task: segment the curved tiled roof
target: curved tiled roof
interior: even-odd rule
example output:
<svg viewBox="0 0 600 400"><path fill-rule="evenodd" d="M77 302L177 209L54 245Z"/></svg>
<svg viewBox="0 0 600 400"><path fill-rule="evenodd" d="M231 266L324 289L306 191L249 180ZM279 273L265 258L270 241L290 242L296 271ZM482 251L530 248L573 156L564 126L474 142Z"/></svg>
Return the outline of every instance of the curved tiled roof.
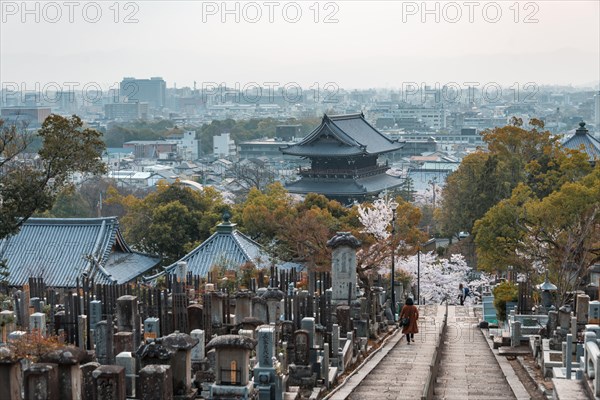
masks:
<svg viewBox="0 0 600 400"><path fill-rule="evenodd" d="M304 178L286 185L286 189L291 193L319 193L328 196L357 196L378 193L386 189L391 189L400 186L403 180L384 173L383 173L363 178L347 179Z"/></svg>
<svg viewBox="0 0 600 400"><path fill-rule="evenodd" d="M364 114L355 114L332 116L324 115L321 124L301 141L296 144L280 148L283 154L308 157L309 156L328 156L371 155L381 154L397 150L403 147L402 143L391 140L382 134L365 120Z"/></svg>
<svg viewBox="0 0 600 400"><path fill-rule="evenodd" d="M160 259L132 251L125 242L121 234L117 217L75 219L71 218L30 218L23 225L18 233L10 237L0 240L0 259L7 259L10 285L20 286L26 283L29 277L43 277L46 285L57 287L75 287L77 278L86 275L98 283L124 283L133 279L158 264Z"/></svg>
<svg viewBox="0 0 600 400"><path fill-rule="evenodd" d="M588 130L585 128L585 124L586 123L582 122L578 125L580 126L575 132L575 134L568 139L563 143L563 146L570 149L579 150L583 149L584 152L588 155L588 159L590 162L594 162L600 159L600 141L589 134Z"/></svg>
<svg viewBox="0 0 600 400"><path fill-rule="evenodd" d="M217 231L200 245L176 262L166 267L164 271L154 276L145 279L151 280L165 273L174 273L178 262L187 262L187 271L199 276L206 276L210 270L215 265L225 265L229 269L237 269L242 265L248 262L253 264L260 268L269 266L271 262L270 258L260 245L239 231L235 229L236 225L228 222L224 222L217 226Z"/></svg>

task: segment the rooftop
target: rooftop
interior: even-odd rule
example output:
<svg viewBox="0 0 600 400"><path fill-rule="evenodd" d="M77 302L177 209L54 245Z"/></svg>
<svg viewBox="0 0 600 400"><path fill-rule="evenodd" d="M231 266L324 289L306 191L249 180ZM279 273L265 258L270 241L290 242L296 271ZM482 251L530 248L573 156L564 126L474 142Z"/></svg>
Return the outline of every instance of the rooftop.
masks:
<svg viewBox="0 0 600 400"><path fill-rule="evenodd" d="M329 116L325 114L319 126L298 143L280 148L283 154L302 156L331 156L374 155L381 154L397 150L403 147L403 144L388 138L372 126L365 120L364 114L356 114Z"/></svg>
<svg viewBox="0 0 600 400"><path fill-rule="evenodd" d="M31 218L24 223L19 233L7 238L0 240L0 259L7 259L10 285L20 286L27 282L29 277L42 277L48 286L61 287L75 287L77 278L85 276L93 278L96 283L125 283L148 271L159 263L159 258L135 252L129 248L121 234L117 217L105 217L103 218L56 218Z"/></svg>

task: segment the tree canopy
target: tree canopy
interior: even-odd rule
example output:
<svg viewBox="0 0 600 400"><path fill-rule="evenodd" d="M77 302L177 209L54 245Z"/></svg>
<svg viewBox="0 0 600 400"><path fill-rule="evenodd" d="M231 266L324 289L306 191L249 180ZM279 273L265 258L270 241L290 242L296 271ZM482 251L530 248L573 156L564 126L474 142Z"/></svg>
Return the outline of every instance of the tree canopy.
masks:
<svg viewBox="0 0 600 400"><path fill-rule="evenodd" d="M160 182L156 191L141 199L131 195L124 196L118 193L115 188L110 188L106 202L110 205L120 204L127 211L121 220L124 230L124 234L127 241L138 250L161 256L164 264L168 265L178 260L211 235L216 225L222 218L223 213L229 208L223 202L220 194L214 188L206 187L200 192L177 183L170 185Z"/></svg>
<svg viewBox="0 0 600 400"><path fill-rule="evenodd" d="M42 212L50 209L59 193L71 184L71 178L74 173L91 174L100 174L105 172L105 166L100 158L105 148L99 131L83 127L83 123L79 117L73 116L68 118L52 114L44 121L40 130L35 135L14 125L7 125L0 119L0 238L16 233L25 220L37 212ZM31 153L31 146L35 138L40 138L42 143L38 153Z"/></svg>

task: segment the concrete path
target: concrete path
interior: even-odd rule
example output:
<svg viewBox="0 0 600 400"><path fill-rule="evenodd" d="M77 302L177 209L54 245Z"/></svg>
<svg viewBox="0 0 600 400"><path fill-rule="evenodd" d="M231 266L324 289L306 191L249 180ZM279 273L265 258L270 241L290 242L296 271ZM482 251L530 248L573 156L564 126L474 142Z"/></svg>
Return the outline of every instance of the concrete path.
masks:
<svg viewBox="0 0 600 400"><path fill-rule="evenodd" d="M372 358L376 365L366 369L364 374L359 371L347 381L344 388L332 398L340 399L363 400L420 399L429 371L429 366L434 352L436 339L440 332L445 306L429 305L431 306L420 306L419 333L415 335L415 342L408 345L404 337L396 342L382 358Z"/></svg>
<svg viewBox="0 0 600 400"><path fill-rule="evenodd" d="M514 393L480 329L476 326L478 319L473 313L473 309L469 307L455 306L450 306L448 312L448 326L438 375L434 391L434 399L441 400L447 399L468 400L482 399L489 400L505 400L517 398Z"/></svg>

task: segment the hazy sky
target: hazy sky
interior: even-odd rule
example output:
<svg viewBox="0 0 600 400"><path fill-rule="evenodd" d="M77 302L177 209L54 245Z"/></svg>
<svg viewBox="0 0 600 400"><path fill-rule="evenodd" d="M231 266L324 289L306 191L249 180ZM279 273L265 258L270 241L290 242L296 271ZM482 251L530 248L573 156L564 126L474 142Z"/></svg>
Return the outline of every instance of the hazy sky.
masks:
<svg viewBox="0 0 600 400"><path fill-rule="evenodd" d="M0 1L0 81L22 83L30 90L36 81L43 85L52 82L100 83L105 88L127 76L143 77L162 76L172 88L224 81L228 85L271 82L296 82L303 86L333 82L345 88L400 87L407 82L447 83L452 82L497 82L503 85L517 83L597 85L600 80L600 1L459 1L455 2L359 1L272 1L243 2L161 1L122 1L72 2L29 2L25 11L21 1ZM423 3L431 13L425 15ZM225 14L225 4L232 13Z"/></svg>

